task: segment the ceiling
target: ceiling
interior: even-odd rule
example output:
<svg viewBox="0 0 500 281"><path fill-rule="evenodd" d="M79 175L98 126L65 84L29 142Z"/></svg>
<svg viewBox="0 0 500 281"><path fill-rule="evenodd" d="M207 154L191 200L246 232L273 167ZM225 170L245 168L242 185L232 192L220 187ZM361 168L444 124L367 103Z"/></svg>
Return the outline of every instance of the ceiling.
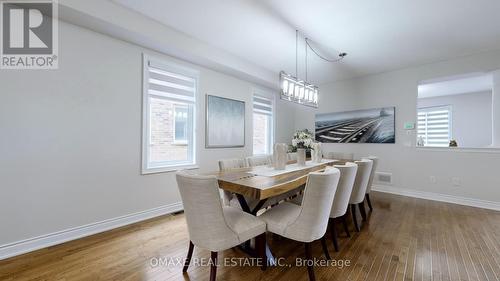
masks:
<svg viewBox="0 0 500 281"><path fill-rule="evenodd" d="M493 76L489 73L472 73L463 75L451 77L436 79L424 81L418 85L418 98L424 98L444 96L483 92L488 91L492 91L493 87Z"/></svg>
<svg viewBox="0 0 500 281"><path fill-rule="evenodd" d="M112 0L161 23L276 73L283 70L295 75L295 28L310 39L323 55L333 58L341 51L349 53L344 61L335 64L324 62L308 51L308 81L319 84L424 64L487 51L500 49L500 0L421 0L417 1L383 0L374 1L304 0L152 0L145 1L129 0ZM299 43L299 76L304 79L304 44L302 37Z"/></svg>

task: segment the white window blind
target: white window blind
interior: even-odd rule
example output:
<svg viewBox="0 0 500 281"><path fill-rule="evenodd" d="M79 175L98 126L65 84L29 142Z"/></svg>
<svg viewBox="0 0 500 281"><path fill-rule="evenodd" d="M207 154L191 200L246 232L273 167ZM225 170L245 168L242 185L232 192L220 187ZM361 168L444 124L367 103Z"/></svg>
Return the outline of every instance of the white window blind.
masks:
<svg viewBox="0 0 500 281"><path fill-rule="evenodd" d="M175 73L169 70L172 68L153 61L149 61L148 74L148 93L151 95L156 95L174 101L192 104L195 102L196 85L196 79L192 77L178 73L179 71Z"/></svg>
<svg viewBox="0 0 500 281"><path fill-rule="evenodd" d="M272 100L268 98L262 97L254 94L253 99L253 109L255 113L268 115L272 117L273 111L273 107Z"/></svg>
<svg viewBox="0 0 500 281"><path fill-rule="evenodd" d="M418 125L417 140L423 140L423 146L444 147L449 146L449 142L452 137L451 134L451 106L440 106L438 107L430 107L418 109Z"/></svg>
<svg viewBox="0 0 500 281"><path fill-rule="evenodd" d="M160 61L145 56L144 69L144 120L143 125L144 129L143 136L143 173L168 171L195 165L195 145L194 141L196 93L197 81L197 72Z"/></svg>
<svg viewBox="0 0 500 281"><path fill-rule="evenodd" d="M273 134L273 103L272 99L262 96L254 94L253 99L253 155L269 154L272 152Z"/></svg>

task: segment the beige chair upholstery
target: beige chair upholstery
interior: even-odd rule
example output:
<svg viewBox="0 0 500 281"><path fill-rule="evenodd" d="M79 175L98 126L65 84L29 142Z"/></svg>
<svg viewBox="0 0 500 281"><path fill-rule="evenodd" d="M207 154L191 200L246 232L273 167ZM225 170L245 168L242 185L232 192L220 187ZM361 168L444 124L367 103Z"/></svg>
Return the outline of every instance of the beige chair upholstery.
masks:
<svg viewBox="0 0 500 281"><path fill-rule="evenodd" d="M227 206L222 206L219 193L217 180L215 176L205 176L191 175L183 171L177 173L176 177L178 186L181 196L187 223L190 240L190 253L192 254L192 245L209 250L213 253L231 248L245 242L250 239L265 233L266 225L263 221L256 217L235 208ZM188 260L191 258L188 253Z"/></svg>
<svg viewBox="0 0 500 281"><path fill-rule="evenodd" d="M267 165L271 163L269 155L262 155L260 156L254 156L248 157L246 158L248 166L251 167Z"/></svg>
<svg viewBox="0 0 500 281"><path fill-rule="evenodd" d="M343 165L334 165L335 168L339 169L340 173L340 177L337 190L334 199L330 213L330 232L334 247L337 252L339 249L337 238L337 234L335 224L337 221L341 220L343 224L346 233L349 238L350 235L346 218L346 214L349 206L349 202L357 172L357 164L350 162L348 162Z"/></svg>
<svg viewBox="0 0 500 281"><path fill-rule="evenodd" d="M335 168L339 169L340 173L340 177L338 186L332 206L330 214L330 218L337 218L342 216L346 214L348 207L357 172L358 168L357 164L349 162L343 165L334 165Z"/></svg>
<svg viewBox="0 0 500 281"><path fill-rule="evenodd" d="M375 176L378 164L378 157L374 156L370 156L362 158L365 159L369 159L373 161L373 165L371 171L370 178L368 184L367 189L365 193L365 200L368 204L370 211L373 211L373 208L371 203L370 194L372 188L374 177Z"/></svg>
<svg viewBox="0 0 500 281"><path fill-rule="evenodd" d="M340 174L340 170L330 167L323 172L314 172L309 174L304 192L303 201L301 206L286 202L272 208L259 217L266 222L268 231L290 239L305 243L306 257L309 261L312 259L311 255L310 242L320 239L322 240L323 249L328 259L330 258L326 246L326 241L324 237L327 227L330 212L339 180ZM308 266L309 278L314 281L314 272L312 266Z"/></svg>
<svg viewBox="0 0 500 281"><path fill-rule="evenodd" d="M243 168L247 167L247 162L246 160L242 158L242 159L235 158L233 159L227 159L219 160L218 163L220 172L221 171L227 171L227 170ZM233 200L233 196L230 192L224 191L223 194L223 201L224 205L229 206L231 205L231 200Z"/></svg>
<svg viewBox="0 0 500 281"><path fill-rule="evenodd" d="M182 171L177 173L176 177L183 204L184 210L186 217L190 239L196 246L213 251L218 251L230 248L240 244L264 232L266 228L265 223L256 217L237 209L230 207L222 206L220 199L217 180L215 176L205 176L191 175Z"/></svg>
<svg viewBox="0 0 500 281"><path fill-rule="evenodd" d="M222 159L224 160L219 160L219 167L220 171L223 171L232 169L243 168L247 167L247 163L245 159Z"/></svg>
<svg viewBox="0 0 500 281"><path fill-rule="evenodd" d="M362 159L362 160L354 162L358 165L358 169L352 193L350 197L349 203L351 206L351 211L356 230L360 231L356 217L356 206L359 206L360 211L364 221L366 220L366 213L364 207L364 199L370 176L373 164L373 161L368 159Z"/></svg>
<svg viewBox="0 0 500 281"><path fill-rule="evenodd" d="M375 156L370 156L366 157L363 157L363 159L368 159L373 161L373 165L371 171L369 181L367 187L366 192L368 195L371 191L374 178L378 164L379 158Z"/></svg>
<svg viewBox="0 0 500 281"><path fill-rule="evenodd" d="M367 188L373 164L373 161L368 159L363 159L355 162L358 166L358 170L356 176L352 193L349 202L351 204L358 204L363 202L365 193Z"/></svg>

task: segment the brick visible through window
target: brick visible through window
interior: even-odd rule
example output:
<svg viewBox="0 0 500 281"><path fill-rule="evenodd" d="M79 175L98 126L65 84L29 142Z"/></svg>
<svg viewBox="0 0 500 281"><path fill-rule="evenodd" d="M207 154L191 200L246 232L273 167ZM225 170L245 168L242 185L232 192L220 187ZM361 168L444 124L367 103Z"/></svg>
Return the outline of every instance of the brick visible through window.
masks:
<svg viewBox="0 0 500 281"><path fill-rule="evenodd" d="M144 92L145 117L144 124L145 128L143 139L143 172L153 172L191 165L195 165L195 151L194 136L195 120L194 115L196 98L197 73L190 70L164 63L145 56L144 73L145 94Z"/></svg>

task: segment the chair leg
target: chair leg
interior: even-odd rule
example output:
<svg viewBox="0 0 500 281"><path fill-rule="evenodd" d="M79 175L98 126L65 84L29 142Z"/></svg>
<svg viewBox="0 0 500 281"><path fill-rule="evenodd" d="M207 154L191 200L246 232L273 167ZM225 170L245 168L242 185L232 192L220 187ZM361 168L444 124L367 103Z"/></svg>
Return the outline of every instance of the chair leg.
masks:
<svg viewBox="0 0 500 281"><path fill-rule="evenodd" d="M350 234L347 221L346 216L348 215L346 214L341 217L341 218L344 228L345 234L346 232L347 237L350 237Z"/></svg>
<svg viewBox="0 0 500 281"><path fill-rule="evenodd" d="M355 204L351 204L351 213L354 225L357 232L361 231L360 230L357 220L356 215L356 206Z"/></svg>
<svg viewBox="0 0 500 281"><path fill-rule="evenodd" d="M313 261L311 251L311 243L305 243L305 252L307 263L308 261L307 267L309 278L310 281L315 281L315 276L314 272Z"/></svg>
<svg viewBox="0 0 500 281"><path fill-rule="evenodd" d="M191 240L189 243L189 247L186 259L184 264L183 271L183 272L187 272L192 256L194 248L194 245Z"/></svg>
<svg viewBox="0 0 500 281"><path fill-rule="evenodd" d="M262 259L262 263L261 270L266 270L268 262L266 254L266 233L263 233L256 237L255 241L256 245L255 245L258 257Z"/></svg>
<svg viewBox="0 0 500 281"><path fill-rule="evenodd" d="M335 223L332 223L330 230L331 238L332 239L335 250L337 253L339 250L339 248L337 238L337 233Z"/></svg>
<svg viewBox="0 0 500 281"><path fill-rule="evenodd" d="M210 277L210 281L214 281L216 280L217 262L217 257L218 253L216 252L211 252L211 262Z"/></svg>
<svg viewBox="0 0 500 281"><path fill-rule="evenodd" d="M321 238L321 242L323 250L323 251L327 260L331 260L331 257L330 257L326 241L326 235L325 235Z"/></svg>
<svg viewBox="0 0 500 281"><path fill-rule="evenodd" d="M370 211L373 211L372 205L370 200L370 196L368 192L365 196L367 202L369 207Z"/></svg>
<svg viewBox="0 0 500 281"><path fill-rule="evenodd" d="M363 221L366 221L367 220L367 216L364 204L364 201L358 204L362 218Z"/></svg>

